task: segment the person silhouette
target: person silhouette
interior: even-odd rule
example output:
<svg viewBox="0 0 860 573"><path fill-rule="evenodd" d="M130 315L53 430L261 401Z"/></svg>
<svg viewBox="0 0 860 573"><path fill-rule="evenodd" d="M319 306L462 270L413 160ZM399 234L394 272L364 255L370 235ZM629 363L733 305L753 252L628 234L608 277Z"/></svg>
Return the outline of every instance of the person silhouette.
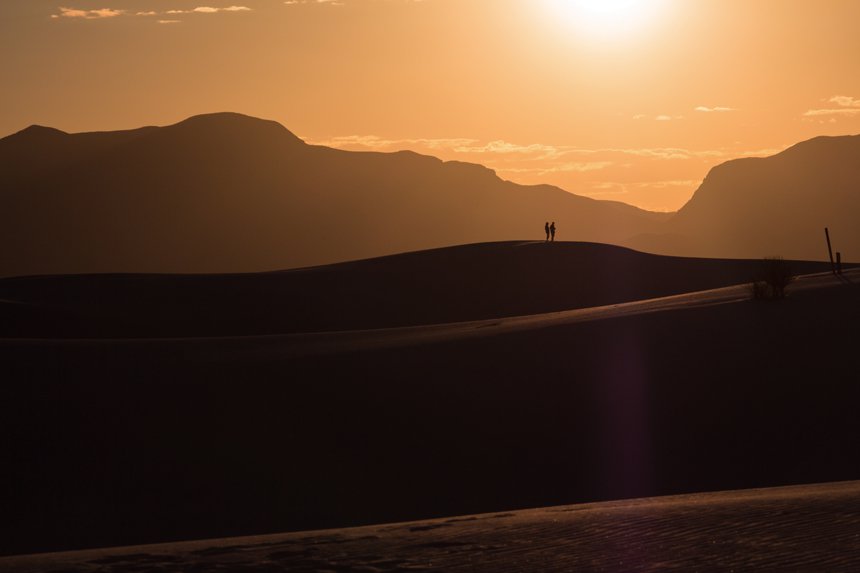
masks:
<svg viewBox="0 0 860 573"><path fill-rule="evenodd" d="M545 222L545 226L546 240L544 241L549 241L550 237L550 231L549 222Z"/></svg>
<svg viewBox="0 0 860 573"><path fill-rule="evenodd" d="M551 238L550 240L554 242L554 241L556 230L555 222L553 221L549 228Z"/></svg>

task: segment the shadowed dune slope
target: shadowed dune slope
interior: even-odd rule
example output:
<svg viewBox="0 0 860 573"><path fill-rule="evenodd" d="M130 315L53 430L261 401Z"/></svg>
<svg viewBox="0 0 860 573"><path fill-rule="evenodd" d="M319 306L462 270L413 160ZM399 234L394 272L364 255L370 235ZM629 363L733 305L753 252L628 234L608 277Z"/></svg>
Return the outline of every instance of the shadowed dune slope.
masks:
<svg viewBox="0 0 860 573"><path fill-rule="evenodd" d="M1 339L0 474L0 554L348 526L677 493L857 479L860 393L854 362L860 307L857 270L840 279L827 275L798 280L780 303L731 298L721 304L672 307L659 312L629 313L602 320L555 322L547 316L522 329L475 328L471 335L363 348L348 343L322 354L293 351L304 340L337 335L135 340L47 340ZM376 332L352 332L355 338L375 336Z"/></svg>
<svg viewBox="0 0 860 573"><path fill-rule="evenodd" d="M674 258L651 255L609 245L585 243L504 242L460 246L284 272L228 275L104 275L54 276L0 279L1 336L140 337L190 336L222 336L378 328L451 322L531 314L619 303L749 282L760 266L760 261ZM796 275L830 269L821 263L791 262Z"/></svg>

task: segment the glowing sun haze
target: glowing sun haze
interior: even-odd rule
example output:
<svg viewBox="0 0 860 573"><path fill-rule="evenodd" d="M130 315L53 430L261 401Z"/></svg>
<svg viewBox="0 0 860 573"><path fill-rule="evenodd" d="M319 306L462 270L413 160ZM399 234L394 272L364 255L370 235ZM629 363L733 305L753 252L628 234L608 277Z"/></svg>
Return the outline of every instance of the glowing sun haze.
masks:
<svg viewBox="0 0 860 573"><path fill-rule="evenodd" d="M624 41L639 30L647 26L660 15L665 2L658 0L544 0L550 15L564 25L573 26L577 35L597 41Z"/></svg>
<svg viewBox="0 0 860 573"><path fill-rule="evenodd" d="M769 154L812 136L860 133L860 33L860 3L855 0L364 0L66 0L58 2L6 0L0 4L0 137L35 123L70 131L110 130L172 123L199 113L231 110L278 121L307 141L349 149L388 151L410 149L448 159L478 162L495 169L501 177L523 183L552 183L580 195L624 201L650 209L673 210L684 204L712 166L735 157Z"/></svg>

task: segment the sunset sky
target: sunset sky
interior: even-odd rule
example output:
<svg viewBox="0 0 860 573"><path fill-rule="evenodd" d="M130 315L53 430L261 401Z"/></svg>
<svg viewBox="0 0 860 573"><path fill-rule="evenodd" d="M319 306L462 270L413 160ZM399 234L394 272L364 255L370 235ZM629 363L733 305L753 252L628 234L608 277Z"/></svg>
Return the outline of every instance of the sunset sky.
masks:
<svg viewBox="0 0 860 573"><path fill-rule="evenodd" d="M356 150L414 150L444 158L484 163L506 179L526 183L552 183L577 194L623 201L652 210L675 210L687 201L710 167L733 157L770 154L814 135L860 134L860 0L329 0L62 0L4 0L0 6L0 137L35 123L75 132L170 124L199 113L230 110L278 121L306 141Z"/></svg>

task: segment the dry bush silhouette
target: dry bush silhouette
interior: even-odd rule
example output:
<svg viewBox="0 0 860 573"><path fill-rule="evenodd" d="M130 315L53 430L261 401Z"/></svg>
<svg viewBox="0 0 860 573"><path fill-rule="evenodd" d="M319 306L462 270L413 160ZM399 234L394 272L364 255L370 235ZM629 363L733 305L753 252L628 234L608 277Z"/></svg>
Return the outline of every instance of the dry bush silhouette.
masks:
<svg viewBox="0 0 860 573"><path fill-rule="evenodd" d="M757 274L752 281L751 288L753 298L757 300L779 300L785 298L785 288L795 279L790 264L781 257L774 256L772 257L766 257L762 260Z"/></svg>

